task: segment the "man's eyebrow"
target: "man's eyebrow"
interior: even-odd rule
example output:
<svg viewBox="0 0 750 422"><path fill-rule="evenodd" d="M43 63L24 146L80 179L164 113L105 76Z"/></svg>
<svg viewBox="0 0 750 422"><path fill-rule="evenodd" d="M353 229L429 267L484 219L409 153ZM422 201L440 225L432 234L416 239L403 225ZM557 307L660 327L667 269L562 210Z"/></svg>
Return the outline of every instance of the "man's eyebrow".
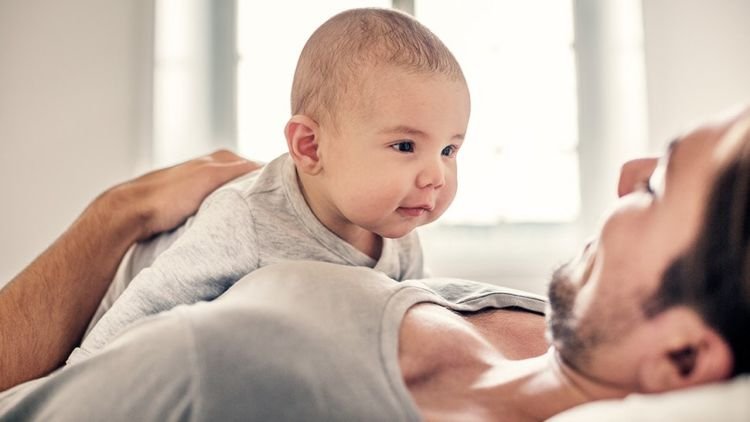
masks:
<svg viewBox="0 0 750 422"><path fill-rule="evenodd" d="M677 150L680 144L680 138L676 138L669 142L667 147L666 156L666 161L665 178L674 172L674 158Z"/></svg>
<svg viewBox="0 0 750 422"><path fill-rule="evenodd" d="M677 148L680 142L680 138L676 138L672 140L671 140L668 145L667 148L667 154L670 155L671 155L673 151Z"/></svg>
<svg viewBox="0 0 750 422"><path fill-rule="evenodd" d="M429 135L425 132L410 126L402 125L397 126L393 127L382 130L380 133L387 134L401 134L421 136L425 137ZM452 136L451 139L464 140L465 134L459 133Z"/></svg>

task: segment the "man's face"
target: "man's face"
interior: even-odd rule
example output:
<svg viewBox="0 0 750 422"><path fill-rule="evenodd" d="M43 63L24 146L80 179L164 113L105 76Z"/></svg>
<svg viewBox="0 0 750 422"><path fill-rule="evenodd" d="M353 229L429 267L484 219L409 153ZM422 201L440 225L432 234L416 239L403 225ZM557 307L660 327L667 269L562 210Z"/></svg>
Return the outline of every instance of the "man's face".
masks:
<svg viewBox="0 0 750 422"><path fill-rule="evenodd" d="M622 167L618 192L621 198L604 223L597 239L588 244L578 257L555 272L549 289L550 309L548 325L552 342L565 362L586 376L611 384L638 390L636 378L640 361L649 349L649 337L653 332L646 329L650 323L643 314L642 303L653 294L669 264L692 243L698 232L709 191L718 169L734 149L729 143L736 141L722 136L736 120L736 116L718 123L702 126L672 143L667 154L659 159L643 159L631 161Z"/></svg>
<svg viewBox="0 0 750 422"><path fill-rule="evenodd" d="M450 79L443 75L415 73L396 67L381 67L375 70L365 70L364 85L350 91L343 101L335 129L324 127L319 152L323 166L322 176L329 215L321 216L327 226L339 235L361 229L391 238L402 237L418 226L434 221L445 211L455 196L457 181L456 155L462 144L469 117L469 95L465 82Z"/></svg>

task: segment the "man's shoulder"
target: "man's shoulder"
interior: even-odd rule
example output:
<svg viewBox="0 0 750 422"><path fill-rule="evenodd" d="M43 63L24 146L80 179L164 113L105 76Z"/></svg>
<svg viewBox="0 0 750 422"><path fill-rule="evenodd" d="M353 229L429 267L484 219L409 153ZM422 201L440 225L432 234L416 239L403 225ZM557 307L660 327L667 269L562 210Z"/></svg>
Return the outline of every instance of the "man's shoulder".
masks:
<svg viewBox="0 0 750 422"><path fill-rule="evenodd" d="M515 307L542 314L545 313L547 301L545 297L533 293L505 287L495 284L464 279L435 277L419 280L420 282L451 303L459 305L467 310L472 311L487 308L502 308Z"/></svg>

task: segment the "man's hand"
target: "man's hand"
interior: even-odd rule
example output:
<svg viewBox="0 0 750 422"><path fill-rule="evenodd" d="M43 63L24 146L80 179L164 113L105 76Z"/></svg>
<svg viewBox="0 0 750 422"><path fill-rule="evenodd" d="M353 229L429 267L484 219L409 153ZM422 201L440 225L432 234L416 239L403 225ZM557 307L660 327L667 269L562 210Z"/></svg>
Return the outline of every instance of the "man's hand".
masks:
<svg viewBox="0 0 750 422"><path fill-rule="evenodd" d="M60 366L79 341L90 319L113 277L119 263L128 248L135 242L176 227L196 211L205 197L216 188L234 178L260 167L228 151L219 151L207 156L196 159L168 168L155 171L110 189L98 197L82 214L65 233L0 291L0 392L24 381L44 375Z"/></svg>
<svg viewBox="0 0 750 422"><path fill-rule="evenodd" d="M143 240L161 232L172 229L180 225L190 216L194 214L205 197L217 188L232 179L261 167L259 164L244 159L229 151L219 150L209 155L191 160L169 168L157 170L115 187L111 191L135 206L141 222L136 240Z"/></svg>

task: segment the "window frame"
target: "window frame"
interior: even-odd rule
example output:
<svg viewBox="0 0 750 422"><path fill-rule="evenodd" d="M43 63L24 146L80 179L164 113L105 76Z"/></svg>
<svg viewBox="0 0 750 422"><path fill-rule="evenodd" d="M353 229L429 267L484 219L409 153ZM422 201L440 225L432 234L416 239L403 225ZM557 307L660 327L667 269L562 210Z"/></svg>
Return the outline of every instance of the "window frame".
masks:
<svg viewBox="0 0 750 422"><path fill-rule="evenodd" d="M583 240L598 224L600 215L615 199L615 187L620 165L625 159L647 151L646 98L641 3L637 0L618 2L602 2L598 0L575 0L573 4L578 116L578 147L581 212L577 221L566 223L520 224L502 223L489 227L423 227L427 265L438 275L469 276L477 279L506 284L514 280L524 280L521 287L542 293L551 264L570 255ZM205 36L209 41L205 46L211 54L204 55L211 61L205 82L210 88L211 110L206 129L208 134L205 151L217 148L237 149L237 127L236 104L238 55L236 51L236 26L237 0L217 0L203 3L210 12L206 14ZM162 157L152 152L152 164L161 166L182 160L186 156ZM394 7L410 13L414 13L414 0L393 0ZM502 258L478 261L471 258L484 256L489 251ZM540 280L536 287L527 285L527 280ZM158 121L151 122L153 134ZM159 59L155 56L154 67L158 67ZM153 144L161 141L154 136ZM622 66L629 59L630 66ZM617 89L624 86L631 90ZM159 149L152 144L152 151Z"/></svg>

